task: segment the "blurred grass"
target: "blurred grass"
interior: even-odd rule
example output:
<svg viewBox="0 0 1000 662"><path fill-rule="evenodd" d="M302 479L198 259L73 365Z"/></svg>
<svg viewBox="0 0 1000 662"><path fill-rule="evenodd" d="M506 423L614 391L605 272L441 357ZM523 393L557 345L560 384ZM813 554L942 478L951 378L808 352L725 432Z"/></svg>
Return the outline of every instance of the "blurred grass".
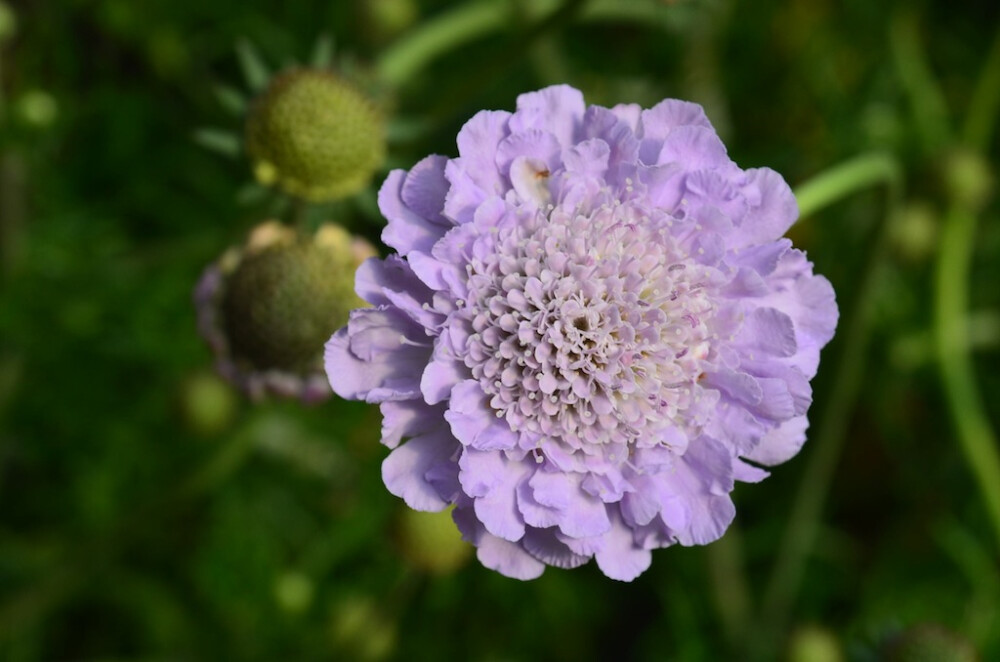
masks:
<svg viewBox="0 0 1000 662"><path fill-rule="evenodd" d="M458 6L445 0L255 4L226 1L28 0L14 4L16 33L0 32L0 362L0 659L605 659L744 660L744 633L758 624L763 593L814 445L753 489L736 488L740 542L734 549L672 549L656 552L651 570L632 585L610 582L591 566L570 572L552 569L533 583L514 583L471 562L449 575L432 574L409 557L401 504L380 485L377 410L337 400L316 408L238 403L216 426L199 426L185 396L211 363L197 334L189 294L203 266L276 209L274 195L236 197L251 177L246 163L221 158L190 139L199 126L243 130L216 98L219 85L246 91L234 45L252 42L271 66L310 58L317 37L331 35L336 61L367 81L392 50ZM726 126L730 154L741 166L773 166L795 185L859 154L882 151L902 165L904 186L901 212L887 219L882 192L861 192L796 224L791 235L834 285L844 318L815 381L814 421L834 396L839 363L860 364L858 403L842 426L840 458L820 461L832 482L786 623L767 642L779 658L790 633L825 632L848 659L878 660L882 643L912 624L932 621L973 640L985 660L1000 657L1000 576L987 513L960 449L933 344L916 342L932 330L934 273L950 195L942 154L953 133L939 128L946 118L976 140L996 187L997 139L987 110L965 117L974 99L995 96L996 75L977 87L982 63L997 53L998 10L993 3L897 2L638 0L622 3L587 2L535 33L543 9L513 0L476 4L509 19L408 71L398 88L378 91L398 128L389 163L405 168L428 153L454 154L457 128L479 108L511 108L518 93L557 81L574 84L594 103L653 102L668 96L690 97ZM996 316L1000 302L1000 233L995 195L980 205L963 280L969 303L948 315ZM995 430L1000 420L1000 336L986 324L972 347L970 381L982 396L982 419ZM873 284L869 346L853 346L846 333L861 296L861 275L880 225L889 223L884 267ZM359 200L318 210L378 240L370 206L376 182ZM726 552L748 586L749 604L725 604ZM930 84L934 103L911 102Z"/></svg>

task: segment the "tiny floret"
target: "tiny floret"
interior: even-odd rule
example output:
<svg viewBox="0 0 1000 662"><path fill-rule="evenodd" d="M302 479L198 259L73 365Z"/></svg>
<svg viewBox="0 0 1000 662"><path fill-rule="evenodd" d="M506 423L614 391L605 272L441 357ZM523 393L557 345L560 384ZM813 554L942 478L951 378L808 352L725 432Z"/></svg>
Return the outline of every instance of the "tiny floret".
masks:
<svg viewBox="0 0 1000 662"><path fill-rule="evenodd" d="M764 469L795 456L805 439L806 416L821 349L833 336L838 314L831 285L783 235L798 215L795 199L782 177L768 168L743 170L733 163L700 106L669 99L646 111L634 105L586 106L579 90L557 86L519 96L515 112L482 111L458 133L458 158L430 155L408 171L392 171L379 192L379 206L388 222L381 239L397 253L365 262L357 272L356 292L373 307L356 311L326 345L326 367L331 386L341 396L379 403L383 415L382 442L392 450L381 468L386 487L416 510L441 510L453 505L453 519L484 565L514 578L534 579L549 565L569 569L594 559L605 576L629 582L648 568L655 548L709 543L723 534L736 513L730 495L735 481L757 482L768 475Z"/></svg>

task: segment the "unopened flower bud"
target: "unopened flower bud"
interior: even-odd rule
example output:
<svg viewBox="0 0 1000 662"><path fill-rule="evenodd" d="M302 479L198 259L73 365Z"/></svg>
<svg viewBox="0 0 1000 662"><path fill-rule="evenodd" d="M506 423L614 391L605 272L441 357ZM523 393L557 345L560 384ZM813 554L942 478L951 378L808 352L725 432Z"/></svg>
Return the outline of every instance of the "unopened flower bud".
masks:
<svg viewBox="0 0 1000 662"><path fill-rule="evenodd" d="M402 555L415 566L433 573L446 574L456 571L471 557L472 546L463 541L452 520L451 508L438 512L427 512L404 509L398 521L398 535L400 548Z"/></svg>
<svg viewBox="0 0 1000 662"><path fill-rule="evenodd" d="M945 180L951 195L956 201L972 211L978 211L984 206L991 196L994 184L993 177L989 164L982 156L971 151L962 149L955 151L948 156L945 162Z"/></svg>
<svg viewBox="0 0 1000 662"><path fill-rule="evenodd" d="M365 187L383 160L385 148L381 119L373 104L352 86L332 73L320 70L298 69L276 77L251 109L247 122L246 144L257 180L266 185L276 185L287 193L314 201L347 197Z"/></svg>
<svg viewBox="0 0 1000 662"><path fill-rule="evenodd" d="M376 253L370 244L333 225L324 226L314 237L303 237L287 227L273 222L260 225L251 234L245 246L227 251L218 262L207 269L195 293L200 329L217 355L220 372L256 399L266 393L298 397L310 402L329 396L329 387L322 373L323 346L335 329L346 322L349 311L361 303L353 289L353 272L362 261Z"/></svg>

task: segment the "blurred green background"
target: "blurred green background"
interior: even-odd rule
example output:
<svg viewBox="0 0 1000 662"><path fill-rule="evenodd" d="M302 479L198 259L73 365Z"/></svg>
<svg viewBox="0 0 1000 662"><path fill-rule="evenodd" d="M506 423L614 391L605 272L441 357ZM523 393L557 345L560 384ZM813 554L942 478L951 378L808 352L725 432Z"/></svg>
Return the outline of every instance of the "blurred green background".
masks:
<svg viewBox="0 0 1000 662"><path fill-rule="evenodd" d="M901 660L906 645L935 640L986 660L1000 659L1000 541L988 503L990 450L1000 418L1000 226L995 195L997 101L1000 97L1000 7L989 1L678 0L490 1L394 0L242 3L226 0L5 0L0 12L0 660L445 659L498 660ZM312 408L281 402L253 405L211 374L212 357L197 334L190 293L202 269L258 222L288 212L281 197L254 187L247 159L219 156L194 138L203 126L240 136L243 119L227 112L219 87L247 90L235 45L251 44L273 71L308 59L324 35L332 39L336 64L380 102L390 123L388 161L366 191L348 200L312 208L314 219L332 218L376 242L382 226L373 199L384 173L434 152L454 156L456 131L477 109L512 109L517 94L557 82L569 82L602 106L677 97L702 102L741 167L773 166L795 187L852 158L864 181L835 196L836 175L811 192L818 201L790 234L835 286L843 317L816 378L810 443L763 484L736 488L737 522L723 541L704 548L672 548L655 553L652 568L631 585L609 581L592 565L522 584L483 569L454 535L447 516L413 515L380 484L377 408L334 400ZM217 131L199 140L227 148L231 139Z"/></svg>

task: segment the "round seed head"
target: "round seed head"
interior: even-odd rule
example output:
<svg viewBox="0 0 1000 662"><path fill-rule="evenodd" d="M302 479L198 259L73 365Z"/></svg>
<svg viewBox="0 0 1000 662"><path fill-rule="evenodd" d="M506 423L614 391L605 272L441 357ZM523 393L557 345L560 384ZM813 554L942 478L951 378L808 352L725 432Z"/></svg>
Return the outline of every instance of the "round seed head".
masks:
<svg viewBox="0 0 1000 662"><path fill-rule="evenodd" d="M257 180L266 185L275 185L290 194L316 201L348 196L365 187L383 160L385 148L381 119L372 103L345 81L326 71L300 69L276 77L261 97L253 104L247 121L246 144Z"/></svg>

